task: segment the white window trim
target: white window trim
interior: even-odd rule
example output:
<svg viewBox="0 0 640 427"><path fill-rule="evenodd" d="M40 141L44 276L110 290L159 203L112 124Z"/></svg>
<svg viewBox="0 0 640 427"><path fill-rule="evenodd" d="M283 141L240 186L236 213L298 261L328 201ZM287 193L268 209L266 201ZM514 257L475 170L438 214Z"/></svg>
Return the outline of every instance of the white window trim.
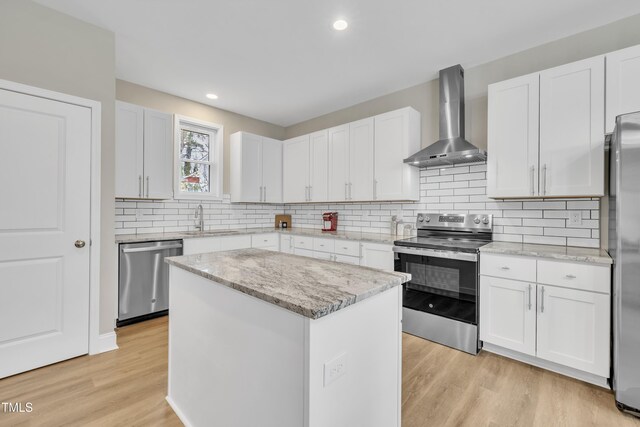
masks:
<svg viewBox="0 0 640 427"><path fill-rule="evenodd" d="M174 139L174 199L178 200L182 199L191 200L223 200L224 155L223 140L224 142L224 126L217 124L176 114L174 117L174 128L175 132ZM183 123L215 131L215 138L211 142L215 146L210 148L210 153L215 156L216 174L213 176L210 169L210 193L189 193L180 191L180 167L181 161L179 153L180 147L180 141L181 123Z"/></svg>

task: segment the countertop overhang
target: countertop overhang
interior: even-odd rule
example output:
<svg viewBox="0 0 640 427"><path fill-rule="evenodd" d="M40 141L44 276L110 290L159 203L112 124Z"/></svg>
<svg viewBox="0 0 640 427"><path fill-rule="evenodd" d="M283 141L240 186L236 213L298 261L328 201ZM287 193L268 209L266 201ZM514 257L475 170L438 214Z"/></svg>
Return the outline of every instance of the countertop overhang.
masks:
<svg viewBox="0 0 640 427"><path fill-rule="evenodd" d="M405 273L385 271L359 266L258 249L241 249L236 250L166 258L167 263L223 285L312 319L317 319L347 307L409 281L411 276Z"/></svg>

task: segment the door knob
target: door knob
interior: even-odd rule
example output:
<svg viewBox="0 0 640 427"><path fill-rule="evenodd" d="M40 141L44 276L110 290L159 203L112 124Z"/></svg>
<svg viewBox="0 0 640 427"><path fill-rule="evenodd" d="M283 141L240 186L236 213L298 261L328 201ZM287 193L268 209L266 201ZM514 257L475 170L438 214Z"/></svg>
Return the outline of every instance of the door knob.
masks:
<svg viewBox="0 0 640 427"><path fill-rule="evenodd" d="M81 240L76 240L75 243L75 247L79 248L83 248L85 245L86 244L85 241Z"/></svg>

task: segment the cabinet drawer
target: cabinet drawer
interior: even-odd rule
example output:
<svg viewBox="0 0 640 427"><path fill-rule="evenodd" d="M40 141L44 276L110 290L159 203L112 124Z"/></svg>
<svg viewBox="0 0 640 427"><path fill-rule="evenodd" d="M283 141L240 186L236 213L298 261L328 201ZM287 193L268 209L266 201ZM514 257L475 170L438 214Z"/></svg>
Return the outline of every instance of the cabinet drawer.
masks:
<svg viewBox="0 0 640 427"><path fill-rule="evenodd" d="M314 256L314 252L311 250L296 248L294 250L294 254L297 255L309 257L313 257Z"/></svg>
<svg viewBox="0 0 640 427"><path fill-rule="evenodd" d="M220 242L221 250L225 251L250 248L251 246L251 236L247 235L243 235L239 236L228 236L220 237Z"/></svg>
<svg viewBox="0 0 640 427"><path fill-rule="evenodd" d="M302 236L294 236L293 239L294 247L297 248L305 249L309 250L313 250L313 239L312 237Z"/></svg>
<svg viewBox="0 0 640 427"><path fill-rule="evenodd" d="M537 271L538 283L553 285L582 290L600 292L610 294L610 267L560 261L538 260Z"/></svg>
<svg viewBox="0 0 640 427"><path fill-rule="evenodd" d="M278 234L274 233L268 234L259 234L251 236L252 242L252 248L271 248L279 246L279 238Z"/></svg>
<svg viewBox="0 0 640 427"><path fill-rule="evenodd" d="M480 270L482 275L498 277L516 280L532 282L536 282L536 260L531 258L490 254L481 254L480 259Z"/></svg>
<svg viewBox="0 0 640 427"><path fill-rule="evenodd" d="M336 240L335 243L334 253L338 254L356 257L360 257L360 244L358 241L344 240Z"/></svg>
<svg viewBox="0 0 640 427"><path fill-rule="evenodd" d="M358 256L353 256L337 254L335 255L334 256L334 261L342 263L352 264L355 265L359 265L360 263L360 257Z"/></svg>
<svg viewBox="0 0 640 427"><path fill-rule="evenodd" d="M317 259L328 260L333 261L331 253L325 252L313 251L313 257Z"/></svg>
<svg viewBox="0 0 640 427"><path fill-rule="evenodd" d="M313 241L313 247L314 251L326 252L333 253L334 251L334 241L333 239L325 238L314 238Z"/></svg>

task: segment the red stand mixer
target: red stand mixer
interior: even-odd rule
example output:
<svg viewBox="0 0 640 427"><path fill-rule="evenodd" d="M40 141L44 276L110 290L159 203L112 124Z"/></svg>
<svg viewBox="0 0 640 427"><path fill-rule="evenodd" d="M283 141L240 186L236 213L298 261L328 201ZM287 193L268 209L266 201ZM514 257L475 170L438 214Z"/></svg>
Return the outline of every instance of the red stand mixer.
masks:
<svg viewBox="0 0 640 427"><path fill-rule="evenodd" d="M322 216L323 224L322 231L337 231L338 212L325 212Z"/></svg>

